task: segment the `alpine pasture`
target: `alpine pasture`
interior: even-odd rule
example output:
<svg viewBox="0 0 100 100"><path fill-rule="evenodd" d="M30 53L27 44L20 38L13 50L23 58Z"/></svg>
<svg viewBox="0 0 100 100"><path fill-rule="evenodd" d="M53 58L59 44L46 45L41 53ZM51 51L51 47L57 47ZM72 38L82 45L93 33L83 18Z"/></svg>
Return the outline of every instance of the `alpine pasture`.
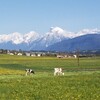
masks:
<svg viewBox="0 0 100 100"><path fill-rule="evenodd" d="M55 57L33 57L9 55L2 55L1 53L0 58L0 100L100 100L100 57L84 58L80 58L79 61L79 67L78 64L77 59L73 58L64 58L60 59ZM60 67L62 68L64 73L65 73L64 76L54 76L54 68L56 67ZM25 70L26 68L30 68L34 70L36 74L32 75L25 75Z"/></svg>

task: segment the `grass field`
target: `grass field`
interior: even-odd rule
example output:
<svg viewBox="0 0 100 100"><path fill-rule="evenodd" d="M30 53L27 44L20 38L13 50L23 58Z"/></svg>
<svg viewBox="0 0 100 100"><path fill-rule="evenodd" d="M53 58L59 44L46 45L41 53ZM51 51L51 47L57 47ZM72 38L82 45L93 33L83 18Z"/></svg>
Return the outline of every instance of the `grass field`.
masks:
<svg viewBox="0 0 100 100"><path fill-rule="evenodd" d="M77 60L78 59L70 59L72 58L66 59L60 59L52 57L37 57L33 58L33 57L20 56L0 55L0 100L100 100L100 59L99 57L87 58L81 58L79 61L79 65L78 67ZM53 68L56 67L62 67L65 74L64 76L54 76L53 73ZM33 68L36 74L35 75L25 76L25 69L28 68Z"/></svg>

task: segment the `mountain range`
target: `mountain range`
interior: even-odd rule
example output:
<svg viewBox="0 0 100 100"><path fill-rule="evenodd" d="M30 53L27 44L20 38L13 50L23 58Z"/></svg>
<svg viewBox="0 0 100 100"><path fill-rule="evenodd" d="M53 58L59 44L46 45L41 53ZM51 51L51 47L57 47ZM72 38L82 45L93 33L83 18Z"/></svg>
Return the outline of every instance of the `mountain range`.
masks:
<svg viewBox="0 0 100 100"><path fill-rule="evenodd" d="M100 30L96 29L85 29L79 32L73 33L75 32L71 32L61 29L63 28L57 27L51 27L49 31L45 34L43 34L41 35L36 32L32 31L26 34L22 34L17 32L9 34L4 34L0 35L0 49L18 50L20 49L23 50L41 50L58 51L72 51L76 49L85 50L89 50L100 49Z"/></svg>
<svg viewBox="0 0 100 100"><path fill-rule="evenodd" d="M72 39L64 40L60 42L54 44L48 47L47 50L52 51L72 51L81 50L79 51L86 50L100 50L100 34L88 34L86 35L80 36Z"/></svg>

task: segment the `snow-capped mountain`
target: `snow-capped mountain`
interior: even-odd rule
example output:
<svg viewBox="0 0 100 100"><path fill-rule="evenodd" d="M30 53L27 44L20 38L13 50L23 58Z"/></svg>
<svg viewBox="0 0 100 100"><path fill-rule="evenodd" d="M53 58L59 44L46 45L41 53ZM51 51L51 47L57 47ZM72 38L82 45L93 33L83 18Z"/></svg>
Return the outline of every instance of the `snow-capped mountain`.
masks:
<svg viewBox="0 0 100 100"><path fill-rule="evenodd" d="M64 40L60 42L56 43L52 45L47 48L46 49L46 50L53 51L76 51L77 49L82 50L100 50L100 33L98 34L90 34L84 35L77 37L67 40Z"/></svg>
<svg viewBox="0 0 100 100"><path fill-rule="evenodd" d="M5 42L6 43L10 41L15 44L19 44L23 42L24 41L21 34L17 32L14 33L5 35L0 35L0 43L4 43Z"/></svg>
<svg viewBox="0 0 100 100"><path fill-rule="evenodd" d="M33 31L31 31L31 32L24 35L23 34L23 38L24 42L29 44L29 43L33 42L39 38L40 38L39 34Z"/></svg>
<svg viewBox="0 0 100 100"><path fill-rule="evenodd" d="M84 29L81 31L77 32L75 37L84 35L89 34L100 34L100 30L96 28L94 29Z"/></svg>
<svg viewBox="0 0 100 100"><path fill-rule="evenodd" d="M4 35L0 35L0 43L7 42L11 41L13 44L18 44L25 43L29 43L35 41L38 37L39 39L39 34L33 31L32 31L28 33L23 35L17 32L15 32L10 34Z"/></svg>
<svg viewBox="0 0 100 100"><path fill-rule="evenodd" d="M34 50L35 49L41 50L42 49L43 50L49 46L53 44L61 41L67 39L69 39L69 36L66 34L70 34L72 32L67 32L64 30L58 27L51 27L49 32L48 32L39 39L31 44L31 45L30 49ZM38 43L38 47L37 45Z"/></svg>
<svg viewBox="0 0 100 100"><path fill-rule="evenodd" d="M74 38L77 37L88 34L100 34L100 30L96 29L85 29L81 31L76 33L67 31L62 29L63 28L57 27L51 27L49 31L50 32L44 33L46 34L41 35L36 32L32 31L28 33L24 34L23 34L16 32L10 34L6 34L0 35L0 49L15 49L30 50L47 50L45 49L52 45L58 42L60 42L64 40L69 40Z"/></svg>
<svg viewBox="0 0 100 100"><path fill-rule="evenodd" d="M9 34L4 35L0 35L0 48L3 49L16 49L29 50L29 47L31 43L40 38L39 34L33 31L30 32L26 34L21 34L17 32L16 32Z"/></svg>

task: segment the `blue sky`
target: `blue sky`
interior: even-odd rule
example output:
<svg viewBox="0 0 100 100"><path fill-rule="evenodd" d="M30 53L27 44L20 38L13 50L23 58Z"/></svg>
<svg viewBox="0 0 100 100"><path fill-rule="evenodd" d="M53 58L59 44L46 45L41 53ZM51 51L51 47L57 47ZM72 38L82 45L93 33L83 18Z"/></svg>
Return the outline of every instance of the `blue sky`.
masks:
<svg viewBox="0 0 100 100"><path fill-rule="evenodd" d="M80 31L80 30L88 28L89 29L95 28L99 28L100 30L100 0L0 0L0 34L7 34L15 32L24 33L22 34L27 33L31 31L35 31L41 34L43 34L49 31L50 27L53 27L57 26L69 31L76 32Z"/></svg>

